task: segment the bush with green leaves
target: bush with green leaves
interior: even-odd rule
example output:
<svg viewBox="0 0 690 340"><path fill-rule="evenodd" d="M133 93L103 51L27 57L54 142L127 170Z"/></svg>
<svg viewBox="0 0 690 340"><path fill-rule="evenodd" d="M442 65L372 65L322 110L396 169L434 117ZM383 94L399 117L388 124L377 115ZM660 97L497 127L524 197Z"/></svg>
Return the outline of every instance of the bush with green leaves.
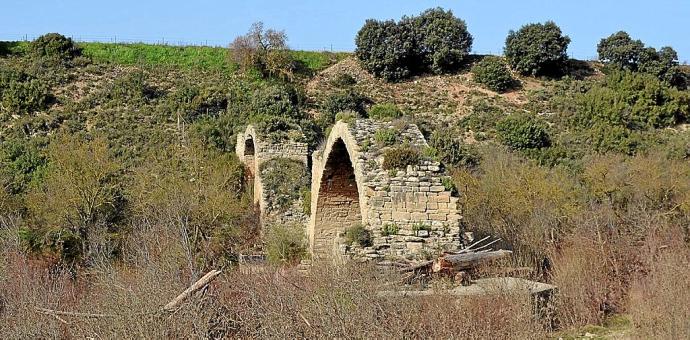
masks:
<svg viewBox="0 0 690 340"><path fill-rule="evenodd" d="M403 112L394 104L390 103L384 103L378 104L372 106L368 113L369 118L379 120L389 120L399 118L403 116Z"/></svg>
<svg viewBox="0 0 690 340"><path fill-rule="evenodd" d="M375 132L374 139L382 146L390 146L395 144L398 140L399 131L395 129L389 128L385 128L379 130Z"/></svg>
<svg viewBox="0 0 690 340"><path fill-rule="evenodd" d="M599 43L597 47L598 56L600 60L611 64L621 69L636 70L639 68L641 54L644 49L644 45L641 40L633 40L627 32L619 31L606 38L603 38Z"/></svg>
<svg viewBox="0 0 690 340"><path fill-rule="evenodd" d="M474 80L492 90L501 93L507 91L515 86L516 80L513 76L508 66L502 58L494 56L488 56L484 58L471 69L474 76Z"/></svg>
<svg viewBox="0 0 690 340"><path fill-rule="evenodd" d="M453 135L450 131L445 129L434 131L429 139L429 144L439 161L446 165L458 167L470 167L478 165L480 161L480 156L476 148L471 145L464 144L460 139Z"/></svg>
<svg viewBox="0 0 690 340"><path fill-rule="evenodd" d="M668 127L688 120L690 116L690 94L684 91L680 91L659 80L653 75L623 71L610 73L604 80L597 83L584 93L577 94L573 99L575 111L569 115L569 120L572 125L582 128L588 128L597 124L603 124L637 130Z"/></svg>
<svg viewBox="0 0 690 340"><path fill-rule="evenodd" d="M39 184L44 169L47 163L46 157L40 151L35 141L20 139L5 139L0 145L0 185L9 193L14 195L23 193L29 188L32 183L35 185Z"/></svg>
<svg viewBox="0 0 690 340"><path fill-rule="evenodd" d="M262 87L255 90L250 99L249 106L245 108L251 115L260 116L276 116L299 120L304 117L299 109L300 99L298 92L293 86L287 85L277 84Z"/></svg>
<svg viewBox="0 0 690 340"><path fill-rule="evenodd" d="M301 259L306 258L308 254L307 247L307 241L305 235L303 226L299 225L270 225L267 229L265 241L266 253L269 261L276 264L295 264L299 263Z"/></svg>
<svg viewBox="0 0 690 340"><path fill-rule="evenodd" d="M359 223L346 229L344 234L346 243L349 245L357 244L361 247L369 247L373 245L372 233L363 225Z"/></svg>
<svg viewBox="0 0 690 340"><path fill-rule="evenodd" d="M81 54L81 50L72 39L57 33L49 33L36 38L29 46L29 52L33 57L40 58L47 58L64 61L73 59Z"/></svg>
<svg viewBox="0 0 690 340"><path fill-rule="evenodd" d="M152 99L155 95L155 91L148 81L145 73L141 71L133 71L115 79L111 87L108 95L110 99L116 102L129 103L142 103Z"/></svg>
<svg viewBox="0 0 690 340"><path fill-rule="evenodd" d="M567 49L571 39L563 34L560 28L553 21L549 21L543 24L539 23L524 25L517 31L510 31L506 39L505 54L511 67L518 72L524 75L539 76L556 76L562 74L564 68L568 59L567 53Z"/></svg>
<svg viewBox="0 0 690 340"><path fill-rule="evenodd" d="M102 256L110 258L118 245L114 240L120 223L124 217L124 199L122 183L118 178L122 166L110 156L106 142L102 139L86 142L73 137L59 137L48 146L48 162L43 180L39 185L32 187L25 199L29 216L26 228L27 241L37 240L29 235L43 235L41 246L55 252L68 264L84 261L94 260Z"/></svg>
<svg viewBox="0 0 690 340"><path fill-rule="evenodd" d="M473 39L468 31L464 21L454 16L451 11L446 11L440 8L430 9L415 17L406 17L398 22L391 20L385 21L367 20L356 36L356 55L366 69L377 77L392 81L400 80L421 72L430 71L438 74L456 70L462 65L470 51Z"/></svg>
<svg viewBox="0 0 690 340"><path fill-rule="evenodd" d="M335 123L336 114L343 112L353 112L359 117L366 117L366 105L370 103L370 100L365 96L353 90L347 90L335 93L328 96L321 105L321 114L320 118L322 127L324 128Z"/></svg>
<svg viewBox="0 0 690 340"><path fill-rule="evenodd" d="M277 116L259 116L251 118L259 134L263 137L275 143L283 142L299 135L300 128L299 125L292 120L288 118Z"/></svg>
<svg viewBox="0 0 690 340"><path fill-rule="evenodd" d="M418 165L423 158L419 149L409 145L403 145L398 147L387 149L384 152L384 160L382 165L383 169L388 170L398 169L399 170L405 169L409 165Z"/></svg>
<svg viewBox="0 0 690 340"><path fill-rule="evenodd" d="M652 47L645 47L644 43L640 40L633 40L627 32L623 31L619 31L601 40L597 47L599 59L619 70L639 71L651 74L679 89L685 89L688 84L687 74L681 70L679 65L677 52L671 47L663 47L658 51Z"/></svg>
<svg viewBox="0 0 690 340"><path fill-rule="evenodd" d="M441 8L433 8L425 11L418 16L402 19L401 25L411 25L415 39L415 54L414 58L421 61L423 69L439 74L455 71L464 63L471 49L473 42L473 37L468 31L466 23L461 19L457 18L450 10L446 11Z"/></svg>
<svg viewBox="0 0 690 340"><path fill-rule="evenodd" d="M189 134L191 138L206 147L226 152L233 152L235 149L236 140L234 136L235 129L238 125L227 115L222 115L218 117L205 117L195 121L189 128Z"/></svg>
<svg viewBox="0 0 690 340"><path fill-rule="evenodd" d="M45 83L33 77L16 67L5 67L5 65L0 65L0 112L4 113L13 114L31 113L45 109L48 105L52 98L48 88Z"/></svg>
<svg viewBox="0 0 690 340"><path fill-rule="evenodd" d="M228 99L225 93L225 90L218 86L209 85L203 86L184 83L166 96L164 101L165 107L172 114L176 115L182 113L183 117L188 121L193 121L203 116L215 116L226 111L228 104Z"/></svg>
<svg viewBox="0 0 690 340"><path fill-rule="evenodd" d="M1 102L2 103L1 110L10 114L31 113L45 109L51 100L51 96L47 88L43 82L36 79L31 79L23 82L17 81L11 81L6 88L0 88Z"/></svg>
<svg viewBox="0 0 690 340"><path fill-rule="evenodd" d="M540 148L550 146L550 138L547 124L541 119L531 114L512 114L498 122L496 127L499 140L505 145L518 150Z"/></svg>
<svg viewBox="0 0 690 340"><path fill-rule="evenodd" d="M356 84L358 82L357 81L354 77L349 74L345 73L338 73L335 78L331 80L331 85L338 87L348 87Z"/></svg>
<svg viewBox="0 0 690 340"><path fill-rule="evenodd" d="M400 229L398 225L394 223L387 223L382 226L381 233L382 236L388 236L397 235Z"/></svg>
<svg viewBox="0 0 690 340"><path fill-rule="evenodd" d="M310 177L304 163L299 161L285 158L275 158L265 162L262 162L259 170L261 175L262 183L267 205L266 206L268 211L283 211L290 207L290 205L301 197L301 192L304 188L308 188L310 184Z"/></svg>
<svg viewBox="0 0 690 340"><path fill-rule="evenodd" d="M242 36L236 37L229 47L230 56L233 62L240 66L243 71L257 70L263 77L274 77L286 80L292 80L297 66L287 44L288 39L285 32L273 29L265 29L263 22L256 22L252 24L249 32Z"/></svg>
<svg viewBox="0 0 690 340"><path fill-rule="evenodd" d="M355 42L357 47L355 53L364 68L376 76L390 81L394 81L406 78L412 75L412 71L411 66L415 64L414 55L414 35L410 26L405 25L401 25L392 20L382 21L370 19L365 22L363 27L358 31Z"/></svg>

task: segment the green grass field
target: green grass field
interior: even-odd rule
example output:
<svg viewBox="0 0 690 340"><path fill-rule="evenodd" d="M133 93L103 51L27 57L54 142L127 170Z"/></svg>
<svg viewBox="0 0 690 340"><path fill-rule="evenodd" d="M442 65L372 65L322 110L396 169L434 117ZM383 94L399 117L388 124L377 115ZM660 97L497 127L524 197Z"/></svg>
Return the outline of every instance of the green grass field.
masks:
<svg viewBox="0 0 690 340"><path fill-rule="evenodd" d="M140 43L113 43L88 42L79 44L83 50L83 54L97 63L104 63L124 65L163 66L211 70L234 70L236 66L228 62L227 57L228 49L221 47L197 46L182 46L160 45ZM310 70L315 71L321 70L333 63L347 57L349 53L340 52L336 53L307 51L292 51L294 58ZM27 49L29 42L0 42L0 53L11 54L23 54Z"/></svg>

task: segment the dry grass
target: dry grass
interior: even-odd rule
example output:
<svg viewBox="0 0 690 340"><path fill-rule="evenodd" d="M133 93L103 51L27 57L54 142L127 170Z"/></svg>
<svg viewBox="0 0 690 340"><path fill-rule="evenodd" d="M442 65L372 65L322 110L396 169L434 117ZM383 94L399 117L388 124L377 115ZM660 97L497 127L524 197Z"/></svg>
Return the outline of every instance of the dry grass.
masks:
<svg viewBox="0 0 690 340"><path fill-rule="evenodd" d="M377 290L392 289L387 283L393 278L371 266L354 265L334 266L315 266L306 274L295 269L268 266L242 270L229 269L201 295L190 300L174 313L159 312L161 307L203 273L190 273L184 245L173 228L158 225L134 233L129 240L122 261L81 270L75 277L69 270L59 270L50 263L26 255L8 238L3 238L0 287L0 337L5 338L276 338L460 338L483 339L508 338L542 338L546 336L543 325L533 317L532 306L528 297L499 292L494 295L457 300L443 295L415 298L378 297ZM46 315L36 312L36 307L72 312L106 314L107 317L94 318Z"/></svg>
<svg viewBox="0 0 690 340"><path fill-rule="evenodd" d="M454 301L443 295L420 298L383 298L376 295L382 281L371 268L359 266L333 267L316 267L306 276L296 271L269 267L253 272L230 271L201 296L186 304L174 314L158 313L159 307L183 289L187 281L186 275L159 263L139 270L128 268L108 268L74 280L66 275L54 275L35 269L20 259L9 259L14 262L10 280L3 280L1 284L4 305L0 318L0 333L5 338L220 338L467 338L475 339L516 338L543 338L546 334L540 324L533 318L529 298L498 293L494 295ZM45 315L36 312L34 306L60 310L108 314L110 317L96 318Z"/></svg>
<svg viewBox="0 0 690 340"><path fill-rule="evenodd" d="M649 339L685 339L690 338L690 271L690 249L685 245L680 244L665 248L654 257L649 271L646 275L635 282L631 289L629 311L637 331L638 338Z"/></svg>

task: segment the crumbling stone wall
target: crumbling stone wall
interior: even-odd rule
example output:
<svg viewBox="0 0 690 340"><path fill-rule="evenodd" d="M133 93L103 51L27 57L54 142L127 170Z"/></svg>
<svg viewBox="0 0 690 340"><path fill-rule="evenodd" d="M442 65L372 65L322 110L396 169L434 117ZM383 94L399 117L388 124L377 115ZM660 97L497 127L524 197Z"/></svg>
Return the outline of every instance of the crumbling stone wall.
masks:
<svg viewBox="0 0 690 340"><path fill-rule="evenodd" d="M308 144L286 139L279 142L272 142L270 138L262 138L254 126L248 125L244 132L237 135L236 153L239 158L247 167L249 174L249 178L253 183L254 202L258 205L261 212L262 226L278 223L290 223L307 224L308 218L302 208L303 202L299 199L286 209L276 210L267 204L270 192L264 189L261 176L262 164L272 159L283 158L295 160L303 163L306 169L308 165Z"/></svg>
<svg viewBox="0 0 690 340"><path fill-rule="evenodd" d="M376 147L375 132L385 128L397 128L401 137L408 144L422 149L429 147L419 129L412 123L399 128L392 123L360 119L350 123L338 122L332 129L323 149L312 155L312 208L308 230L311 250L315 259L330 257L337 254L360 258L381 259L387 257L423 257L430 253L439 252L445 249L457 249L460 245L460 215L458 207L458 197L454 196L451 189L444 186L443 181L447 176L438 162L427 160L398 171L390 171L382 169L384 148ZM342 234L356 223L361 223L373 236L373 245L365 248L345 245Z"/></svg>

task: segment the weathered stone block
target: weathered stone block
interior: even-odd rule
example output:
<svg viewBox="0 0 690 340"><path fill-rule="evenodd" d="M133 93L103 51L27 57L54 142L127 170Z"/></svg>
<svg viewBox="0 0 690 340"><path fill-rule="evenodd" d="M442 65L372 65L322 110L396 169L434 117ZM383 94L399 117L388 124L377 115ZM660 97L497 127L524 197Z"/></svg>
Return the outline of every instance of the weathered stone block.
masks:
<svg viewBox="0 0 690 340"><path fill-rule="evenodd" d="M429 214L420 212L415 212L410 214L410 219L417 221L424 221L429 219Z"/></svg>
<svg viewBox="0 0 690 340"><path fill-rule="evenodd" d="M392 219L396 221L403 220L410 220L411 218L411 214L407 212L399 211L396 211L392 212Z"/></svg>

